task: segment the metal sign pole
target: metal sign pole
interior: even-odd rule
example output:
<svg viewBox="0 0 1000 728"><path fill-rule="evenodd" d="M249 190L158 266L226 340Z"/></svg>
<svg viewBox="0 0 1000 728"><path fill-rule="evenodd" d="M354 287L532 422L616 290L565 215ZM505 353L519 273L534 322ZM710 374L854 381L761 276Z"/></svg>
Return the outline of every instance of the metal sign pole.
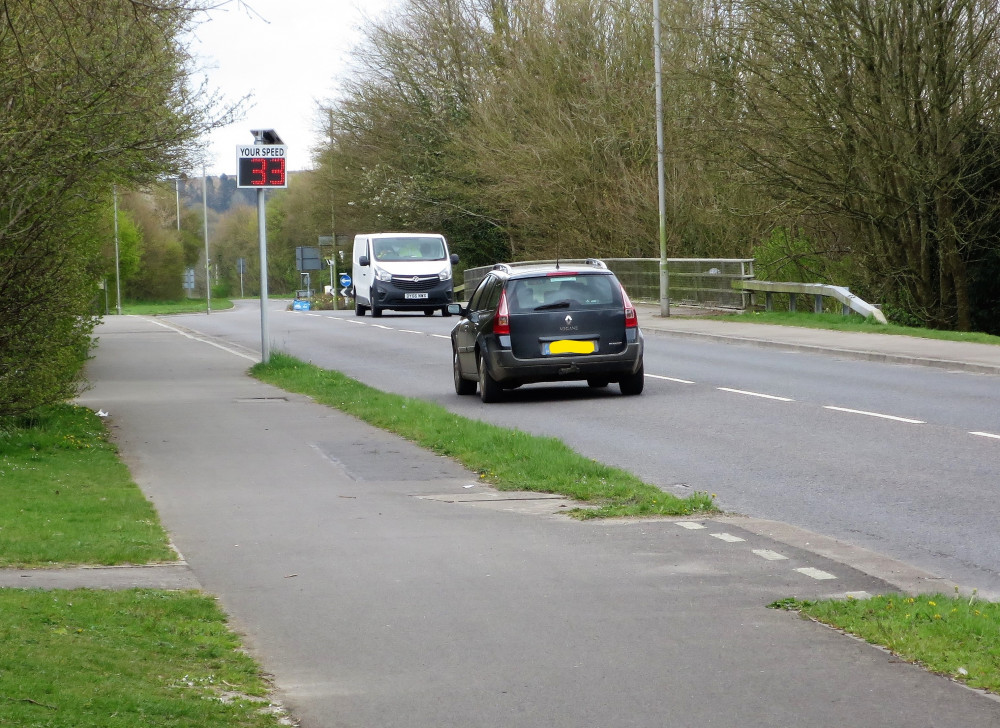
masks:
<svg viewBox="0 0 1000 728"><path fill-rule="evenodd" d="M266 234L266 220L264 190L258 188L257 193L258 227L259 231L260 278L261 336L262 364L268 364L270 356L269 334L268 323L268 288Z"/></svg>

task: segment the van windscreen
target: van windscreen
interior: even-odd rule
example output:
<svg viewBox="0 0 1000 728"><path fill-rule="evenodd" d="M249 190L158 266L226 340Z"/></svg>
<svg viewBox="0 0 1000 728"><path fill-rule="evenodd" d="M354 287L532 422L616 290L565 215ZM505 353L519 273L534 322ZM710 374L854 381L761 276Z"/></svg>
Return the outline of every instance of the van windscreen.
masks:
<svg viewBox="0 0 1000 728"><path fill-rule="evenodd" d="M401 237L395 238L373 238L374 258L379 261L393 262L420 260L445 260L445 249L442 239L438 237Z"/></svg>

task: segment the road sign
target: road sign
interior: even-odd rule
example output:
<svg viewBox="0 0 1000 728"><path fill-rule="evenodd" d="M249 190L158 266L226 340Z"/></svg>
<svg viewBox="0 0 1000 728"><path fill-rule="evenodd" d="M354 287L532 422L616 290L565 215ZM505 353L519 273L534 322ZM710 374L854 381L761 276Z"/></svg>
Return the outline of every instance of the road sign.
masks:
<svg viewBox="0 0 1000 728"><path fill-rule="evenodd" d="M237 182L237 188L287 188L286 159L287 145L270 144L249 144L237 146L238 167Z"/></svg>
<svg viewBox="0 0 1000 728"><path fill-rule="evenodd" d="M350 286L352 282L352 279L350 275L346 273L342 273L339 277L339 281L342 286L346 288Z"/></svg>

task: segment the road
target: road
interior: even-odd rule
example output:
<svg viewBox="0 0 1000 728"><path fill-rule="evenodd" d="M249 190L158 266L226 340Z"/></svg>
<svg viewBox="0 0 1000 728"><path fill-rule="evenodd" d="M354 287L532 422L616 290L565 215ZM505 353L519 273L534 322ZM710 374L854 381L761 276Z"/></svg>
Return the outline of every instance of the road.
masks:
<svg viewBox="0 0 1000 728"><path fill-rule="evenodd" d="M475 397L456 397L451 383L449 331L456 319L387 313L379 320L355 317L353 311L287 312L283 302L272 301L269 321L274 348L353 377L377 388L434 401L460 414L535 433L559 437L582 454L627 469L669 491L682 494L697 490L716 494L719 505L727 511L782 521L896 558L985 593L1000 593L1000 532L996 527L996 488L1000 480L1000 440L987 435L1000 433L1000 390L994 377L690 340L647 333L646 390L640 398L622 398L614 387L598 392L579 385L532 386L513 391L505 403L485 406ZM259 309L254 302L241 302L234 311L170 317L171 322L259 352Z"/></svg>

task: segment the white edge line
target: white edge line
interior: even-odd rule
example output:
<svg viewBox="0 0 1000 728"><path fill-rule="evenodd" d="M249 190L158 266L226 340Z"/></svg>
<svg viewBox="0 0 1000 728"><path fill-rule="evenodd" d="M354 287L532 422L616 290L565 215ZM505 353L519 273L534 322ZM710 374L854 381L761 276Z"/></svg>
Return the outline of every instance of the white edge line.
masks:
<svg viewBox="0 0 1000 728"><path fill-rule="evenodd" d="M992 433L978 431L974 431L969 433L970 434L976 436L1000 440L1000 434L996 434Z"/></svg>
<svg viewBox="0 0 1000 728"><path fill-rule="evenodd" d="M431 334L432 337L446 339L450 339L450 335Z"/></svg>
<svg viewBox="0 0 1000 728"><path fill-rule="evenodd" d="M717 390L749 396L785 402L794 402L795 400L790 398L754 392L722 387L716 387Z"/></svg>
<svg viewBox="0 0 1000 728"><path fill-rule="evenodd" d="M927 424L924 421L885 414L873 412L839 407L826 405L824 408L830 410L873 417L912 424Z"/></svg>
<svg viewBox="0 0 1000 728"><path fill-rule="evenodd" d="M688 380L664 376L651 374L645 374L646 377L654 379L669 381L677 383L688 384L695 384L695 382Z"/></svg>
<svg viewBox="0 0 1000 728"><path fill-rule="evenodd" d="M149 317L143 317L155 324L171 330L189 339L205 343L220 349L229 353L234 354L255 363L259 362L258 358L202 337L191 334L168 324Z"/></svg>

